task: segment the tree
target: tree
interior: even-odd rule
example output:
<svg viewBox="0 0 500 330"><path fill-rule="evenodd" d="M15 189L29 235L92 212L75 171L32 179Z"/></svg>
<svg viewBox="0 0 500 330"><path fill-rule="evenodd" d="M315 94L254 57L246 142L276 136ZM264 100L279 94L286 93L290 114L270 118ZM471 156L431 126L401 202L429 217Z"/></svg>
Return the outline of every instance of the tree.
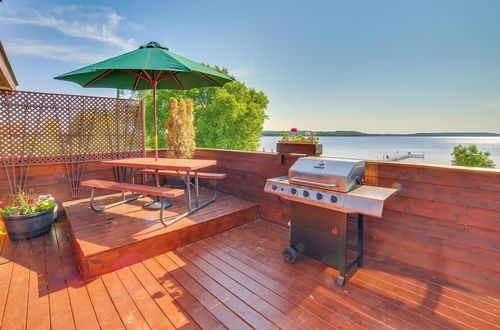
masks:
<svg viewBox="0 0 500 330"><path fill-rule="evenodd" d="M495 163L490 157L490 152L479 151L478 146L474 144L466 146L458 145L454 147L452 154L452 165L461 166L477 167L490 168L495 168Z"/></svg>
<svg viewBox="0 0 500 330"><path fill-rule="evenodd" d="M168 100L172 97L179 99L194 99L194 123L196 135L196 143L197 147L224 148L239 150L257 150L264 122L267 117L265 112L268 104L268 99L264 93L248 87L242 82L235 81L227 83L222 87L213 87L185 90L157 90L158 123L164 123L168 115ZM152 95L151 91L141 92L140 97L145 100L147 108L146 122L147 138L147 147L151 148L153 144L153 130ZM160 148L165 147L163 132L159 133ZM227 69L220 69L216 67L214 69L227 73Z"/></svg>

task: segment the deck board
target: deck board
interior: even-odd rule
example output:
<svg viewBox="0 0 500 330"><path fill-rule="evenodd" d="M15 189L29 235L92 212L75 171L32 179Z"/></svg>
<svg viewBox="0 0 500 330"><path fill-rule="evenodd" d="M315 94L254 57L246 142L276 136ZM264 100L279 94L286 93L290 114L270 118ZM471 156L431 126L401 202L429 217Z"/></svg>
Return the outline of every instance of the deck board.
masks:
<svg viewBox="0 0 500 330"><path fill-rule="evenodd" d="M310 258L300 256L296 264L290 265L281 261L280 248L288 243L286 229L259 220L105 275L93 280L83 280L78 277L77 266L70 243L71 237L65 219L55 223L51 233L33 240L14 243L4 236L0 238L0 245L4 242L0 255L0 303L2 319L1 329L20 326L33 329L84 327L90 329L98 327L105 329L148 328L206 329L279 327L289 329L365 328L370 329L393 328L403 329L422 328L442 329L449 328L497 328L500 324L500 301L498 297L474 294L466 289L449 284L391 261L367 257L365 267L350 273L345 286L340 288L334 283L338 272Z"/></svg>
<svg viewBox="0 0 500 330"><path fill-rule="evenodd" d="M185 245L257 219L257 209L256 204L224 194L220 193L215 202L205 207L169 226L165 227L159 220L159 210L148 210L142 206L152 198L146 197L96 213L90 209L88 199L67 202L63 203L69 223L69 227L83 276L88 279L96 277ZM173 206L165 210L165 219L182 214L187 211L187 196L181 196L172 200ZM120 200L121 194L102 195L97 199L98 203L106 204ZM200 188L200 201L208 200L212 196L212 192L204 188Z"/></svg>

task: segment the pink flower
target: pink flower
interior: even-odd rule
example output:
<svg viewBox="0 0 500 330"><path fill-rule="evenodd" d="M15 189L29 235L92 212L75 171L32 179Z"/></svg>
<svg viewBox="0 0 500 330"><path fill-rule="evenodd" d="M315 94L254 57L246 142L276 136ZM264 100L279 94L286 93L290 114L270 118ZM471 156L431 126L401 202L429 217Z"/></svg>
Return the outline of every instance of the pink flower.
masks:
<svg viewBox="0 0 500 330"><path fill-rule="evenodd" d="M30 204L36 204L37 202L37 201L33 199L29 199L31 200L28 200L28 204L32 205Z"/></svg>
<svg viewBox="0 0 500 330"><path fill-rule="evenodd" d="M289 131L294 132L298 132L297 128L291 128L291 130Z"/></svg>

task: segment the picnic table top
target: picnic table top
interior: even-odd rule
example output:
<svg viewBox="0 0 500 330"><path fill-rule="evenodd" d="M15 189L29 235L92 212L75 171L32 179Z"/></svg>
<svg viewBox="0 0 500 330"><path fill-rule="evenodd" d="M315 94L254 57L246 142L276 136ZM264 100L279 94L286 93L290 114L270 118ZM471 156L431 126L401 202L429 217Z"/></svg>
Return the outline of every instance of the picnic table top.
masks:
<svg viewBox="0 0 500 330"><path fill-rule="evenodd" d="M154 169L163 170L192 171L216 165L217 161L216 160L196 159L183 159L163 158L159 158L157 161L153 158L130 158L128 159L124 159L105 161L100 162L104 165L113 166L133 167Z"/></svg>

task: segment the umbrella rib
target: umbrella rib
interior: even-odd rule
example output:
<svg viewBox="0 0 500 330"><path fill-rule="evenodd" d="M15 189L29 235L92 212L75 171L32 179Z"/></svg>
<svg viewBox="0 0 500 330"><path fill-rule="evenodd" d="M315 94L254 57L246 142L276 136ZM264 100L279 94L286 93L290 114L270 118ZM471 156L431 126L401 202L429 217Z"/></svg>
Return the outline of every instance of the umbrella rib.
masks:
<svg viewBox="0 0 500 330"><path fill-rule="evenodd" d="M172 76L174 80L175 80L177 84L180 88L182 90L184 89L183 85L182 85L176 76L177 73Z"/></svg>
<svg viewBox="0 0 500 330"><path fill-rule="evenodd" d="M171 72L173 71L169 72L168 72L157 80L157 82L159 82L163 80L173 76L174 75L178 73L176 72Z"/></svg>
<svg viewBox="0 0 500 330"><path fill-rule="evenodd" d="M142 76L142 72L141 72L138 77L137 77L133 87L133 90L136 90L137 87L139 82L140 81Z"/></svg>
<svg viewBox="0 0 500 330"><path fill-rule="evenodd" d="M141 71L146 75L150 82L153 80L146 70L142 69Z"/></svg>
<svg viewBox="0 0 500 330"><path fill-rule="evenodd" d="M202 73L198 71L193 71L195 72L209 80L219 86L222 87L222 85L213 79Z"/></svg>
<svg viewBox="0 0 500 330"><path fill-rule="evenodd" d="M158 78L161 74L163 70L159 70L159 71L155 78L153 79L157 81L158 81Z"/></svg>
<svg viewBox="0 0 500 330"><path fill-rule="evenodd" d="M151 80L149 80L145 77L144 77L141 75L129 69L123 69L123 71L124 71L135 76L148 82L151 83Z"/></svg>
<svg viewBox="0 0 500 330"><path fill-rule="evenodd" d="M86 87L87 87L91 85L100 79L107 75L114 70L112 69L110 69L106 71L101 74L97 77L92 80L83 86Z"/></svg>

